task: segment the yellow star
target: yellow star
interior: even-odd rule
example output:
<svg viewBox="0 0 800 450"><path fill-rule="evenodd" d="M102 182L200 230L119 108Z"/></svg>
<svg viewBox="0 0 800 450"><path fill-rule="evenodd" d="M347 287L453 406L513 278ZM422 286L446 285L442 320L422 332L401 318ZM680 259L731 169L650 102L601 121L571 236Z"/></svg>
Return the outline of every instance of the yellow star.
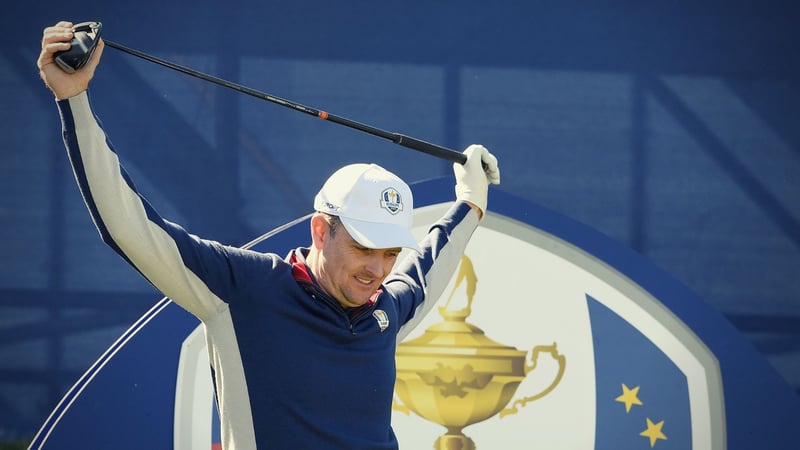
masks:
<svg viewBox="0 0 800 450"><path fill-rule="evenodd" d="M661 430L664 424L663 420L655 425L648 417L647 420L647 429L639 434L641 436L648 437L650 440L651 449L653 447L658 439L667 440L667 437L663 434Z"/></svg>
<svg viewBox="0 0 800 450"><path fill-rule="evenodd" d="M616 401L620 402L625 403L626 413L629 413L632 405L644 405L638 397L639 385L632 389L629 389L623 382L622 386L623 394L615 399Z"/></svg>

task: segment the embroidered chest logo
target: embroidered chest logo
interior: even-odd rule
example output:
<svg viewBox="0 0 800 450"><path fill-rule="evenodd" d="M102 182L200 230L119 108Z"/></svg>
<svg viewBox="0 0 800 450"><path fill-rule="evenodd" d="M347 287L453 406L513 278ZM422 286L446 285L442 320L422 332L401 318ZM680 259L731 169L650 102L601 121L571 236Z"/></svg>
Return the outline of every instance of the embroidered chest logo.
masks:
<svg viewBox="0 0 800 450"><path fill-rule="evenodd" d="M381 207L385 209L389 212L394 215L403 210L403 206L402 199L400 193L396 189L392 188L386 188L381 194L381 199L380 203Z"/></svg>
<svg viewBox="0 0 800 450"><path fill-rule="evenodd" d="M373 312L373 316L376 320L380 328L381 332L385 331L389 325L389 320L388 316L385 311L378 309Z"/></svg>

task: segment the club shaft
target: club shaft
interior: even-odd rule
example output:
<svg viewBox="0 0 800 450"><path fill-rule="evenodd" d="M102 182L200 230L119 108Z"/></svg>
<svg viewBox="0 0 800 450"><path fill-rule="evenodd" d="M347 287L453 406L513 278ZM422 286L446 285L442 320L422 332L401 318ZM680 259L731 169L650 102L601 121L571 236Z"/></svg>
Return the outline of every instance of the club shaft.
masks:
<svg viewBox="0 0 800 450"><path fill-rule="evenodd" d="M466 163L466 157L463 153L409 136L384 130L307 106L238 84L168 61L150 55L114 42L103 39L105 45L140 58L206 81L276 104L341 125L385 139L389 140L399 145L456 163L462 164Z"/></svg>

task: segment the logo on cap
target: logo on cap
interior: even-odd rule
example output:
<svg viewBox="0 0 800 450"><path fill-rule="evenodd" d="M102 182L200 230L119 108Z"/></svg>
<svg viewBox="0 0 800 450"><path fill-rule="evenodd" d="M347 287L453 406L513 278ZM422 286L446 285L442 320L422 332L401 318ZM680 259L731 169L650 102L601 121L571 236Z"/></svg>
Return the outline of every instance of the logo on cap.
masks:
<svg viewBox="0 0 800 450"><path fill-rule="evenodd" d="M389 212L394 215L403 210L403 205L400 193L396 189L392 188L386 188L381 194L381 199L380 203L381 207L385 209Z"/></svg>
<svg viewBox="0 0 800 450"><path fill-rule="evenodd" d="M338 212L341 208L338 206L329 202L324 202L320 205L329 211L333 213L338 213Z"/></svg>

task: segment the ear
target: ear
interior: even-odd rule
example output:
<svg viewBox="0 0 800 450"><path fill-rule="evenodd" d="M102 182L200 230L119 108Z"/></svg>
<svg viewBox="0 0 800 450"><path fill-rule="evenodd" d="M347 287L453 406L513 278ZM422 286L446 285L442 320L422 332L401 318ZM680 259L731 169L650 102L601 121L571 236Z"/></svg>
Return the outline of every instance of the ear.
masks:
<svg viewBox="0 0 800 450"><path fill-rule="evenodd" d="M330 226L326 220L319 214L315 214L311 217L310 228L313 248L322 249L329 236L329 228Z"/></svg>

